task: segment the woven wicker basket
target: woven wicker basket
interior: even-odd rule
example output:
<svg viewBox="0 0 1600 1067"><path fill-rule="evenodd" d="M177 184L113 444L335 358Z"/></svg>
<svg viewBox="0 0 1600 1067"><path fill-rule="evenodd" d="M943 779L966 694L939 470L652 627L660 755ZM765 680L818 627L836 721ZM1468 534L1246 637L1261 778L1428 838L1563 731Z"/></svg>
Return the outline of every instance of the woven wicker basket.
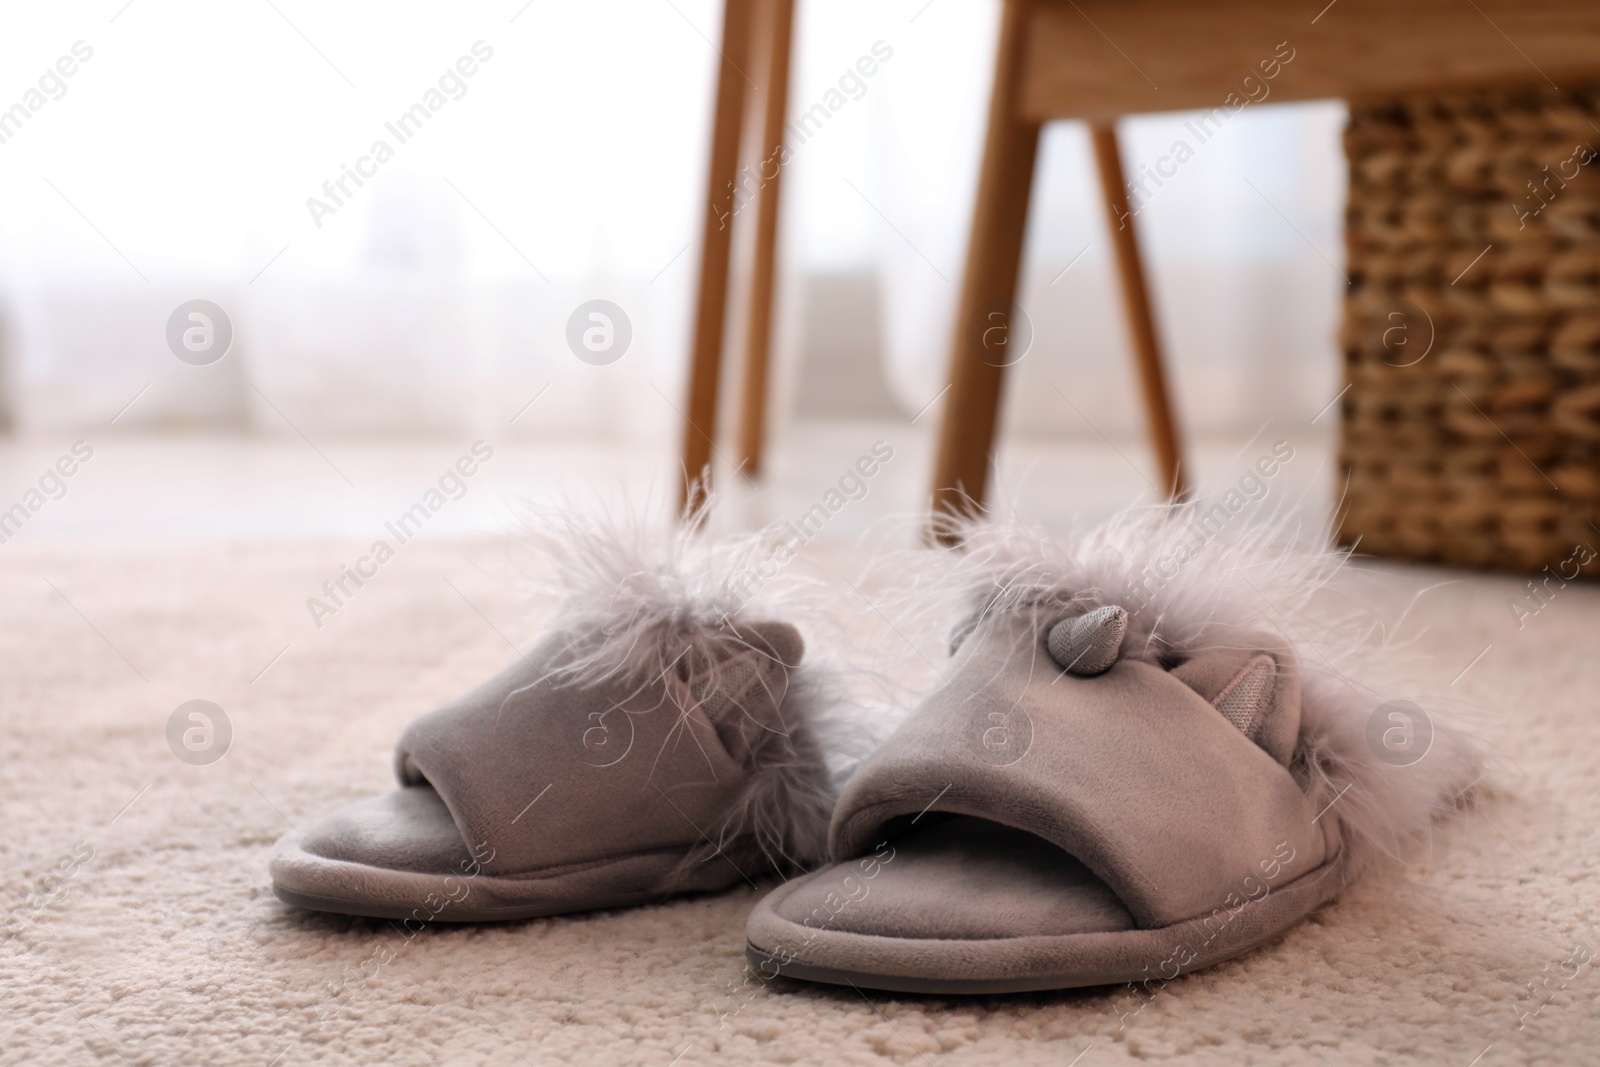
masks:
<svg viewBox="0 0 1600 1067"><path fill-rule="evenodd" d="M1559 572L1570 578L1575 554L1587 574L1600 569L1600 325L1600 94L1589 92L1478 93L1353 106L1345 139L1351 177L1347 212L1348 290L1341 341L1346 361L1341 458L1348 479L1340 537L1367 553L1475 566Z"/></svg>

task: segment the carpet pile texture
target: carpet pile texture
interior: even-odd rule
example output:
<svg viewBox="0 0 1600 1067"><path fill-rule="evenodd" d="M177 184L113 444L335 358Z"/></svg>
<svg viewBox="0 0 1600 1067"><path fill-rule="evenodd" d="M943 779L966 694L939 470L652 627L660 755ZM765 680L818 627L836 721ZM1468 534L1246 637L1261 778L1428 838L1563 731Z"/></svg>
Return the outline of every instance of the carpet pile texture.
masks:
<svg viewBox="0 0 1600 1067"><path fill-rule="evenodd" d="M624 911L475 927L437 926L408 940L386 922L299 913L272 897L265 862L277 836L348 801L392 788L390 749L405 723L498 670L537 633L538 618L509 583L500 545L442 541L410 545L317 627L305 603L365 546L330 542L78 550L60 544L7 546L0 607L7 635L0 681L0 1063L273 1065L357 1063L808 1064L1429 1064L1594 1063L1600 1043L1600 946L1589 924L1600 900L1600 589L1569 585L1532 616L1507 605L1527 592L1522 579L1363 563L1335 608L1365 607L1409 637L1416 692L1450 697L1499 754L1493 795L1420 870L1359 885L1337 905L1259 950L1137 998L1126 988L961 1000L743 980L743 921L760 888ZM233 734L226 756L207 766L184 764L168 748L168 717L193 698L222 707ZM869 640L888 640L861 602L840 599ZM847 555L817 565L848 574Z"/></svg>

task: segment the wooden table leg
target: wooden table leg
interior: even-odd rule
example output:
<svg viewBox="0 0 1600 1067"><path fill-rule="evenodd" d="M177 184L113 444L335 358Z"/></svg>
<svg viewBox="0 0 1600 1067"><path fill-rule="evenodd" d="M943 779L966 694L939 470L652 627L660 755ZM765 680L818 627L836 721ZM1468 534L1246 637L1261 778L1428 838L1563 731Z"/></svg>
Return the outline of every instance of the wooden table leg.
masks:
<svg viewBox="0 0 1600 1067"><path fill-rule="evenodd" d="M725 0L708 175L708 192L703 226L697 302L687 390L683 447L683 480L680 497L681 512L686 517L696 514L705 501L710 482L727 300L737 173L750 30L751 0Z"/></svg>
<svg viewBox="0 0 1600 1067"><path fill-rule="evenodd" d="M1040 126L1018 116L1017 99L1022 75L1024 38L1031 0L1006 0L1002 15L994 83L969 245L950 354L950 384L937 452L932 495L936 537L940 516L974 514L984 502L995 437L1006 359L995 341L1008 333L1019 271Z"/></svg>
<svg viewBox="0 0 1600 1067"><path fill-rule="evenodd" d="M1130 335L1143 394L1152 444L1159 463L1162 483L1175 501L1184 498L1187 492L1177 429L1171 405L1145 276L1138 247L1133 215L1128 206L1125 180L1114 125L1095 123L1090 128L1100 181L1108 213L1108 221Z"/></svg>
<svg viewBox="0 0 1600 1067"><path fill-rule="evenodd" d="M786 149L784 145L795 0L768 0L764 5L765 64L759 79L764 88L764 128L761 143L762 157L758 167L758 210L743 379L739 448L745 472L753 478L761 473L765 442L781 178Z"/></svg>

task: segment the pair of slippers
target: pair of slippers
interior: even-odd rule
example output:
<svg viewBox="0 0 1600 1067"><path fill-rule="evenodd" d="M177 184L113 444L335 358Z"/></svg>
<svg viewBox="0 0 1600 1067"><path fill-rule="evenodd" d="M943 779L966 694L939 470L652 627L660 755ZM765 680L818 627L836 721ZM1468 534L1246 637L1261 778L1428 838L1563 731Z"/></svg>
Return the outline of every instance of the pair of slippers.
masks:
<svg viewBox="0 0 1600 1067"><path fill-rule="evenodd" d="M936 683L864 761L841 768L837 688L792 621L752 609L750 574L768 572L762 551L676 537L655 546L636 534L570 520L540 547L564 583L562 604L545 638L501 674L412 724L398 741L395 792L346 807L277 844L270 865L276 896L293 906L421 924L519 919L645 903L798 871L756 904L747 922L748 960L766 975L913 993L999 993L1166 979L1233 957L1288 929L1380 860L1413 856L1439 822L1467 803L1482 762L1471 740L1429 720L1426 750L1395 755L1381 697L1351 677L1305 605L1342 562L1338 554L1289 547L1267 530L1203 537L1182 508L1125 513L1101 528L1065 541L1006 523L963 528L961 551L923 550L896 569L934 568L899 599L906 625L935 618L954 635Z"/></svg>

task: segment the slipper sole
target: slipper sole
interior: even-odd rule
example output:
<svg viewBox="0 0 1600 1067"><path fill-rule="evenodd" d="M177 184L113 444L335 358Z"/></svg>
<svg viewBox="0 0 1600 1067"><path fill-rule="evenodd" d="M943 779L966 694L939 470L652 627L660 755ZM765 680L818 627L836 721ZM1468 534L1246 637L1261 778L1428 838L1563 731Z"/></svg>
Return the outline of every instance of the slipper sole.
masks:
<svg viewBox="0 0 1600 1067"><path fill-rule="evenodd" d="M355 916L393 920L450 923L470 923L535 919L577 912L628 907L665 902L673 896L656 893L636 893L566 903L500 907L483 909L447 907L420 920L417 913L426 911L425 907L408 908L297 892L274 884L273 893L282 902L302 909Z"/></svg>
<svg viewBox="0 0 1600 1067"><path fill-rule="evenodd" d="M990 939L911 939L806 927L780 916L774 907L812 880L834 875L840 868L829 868L783 885L758 903L750 915L746 956L750 966L763 975L901 993L945 995L976 995L1044 991L1133 983L1158 984L1244 953L1280 935L1333 897L1342 884L1338 857L1238 908L1151 929Z"/></svg>
<svg viewBox="0 0 1600 1067"><path fill-rule="evenodd" d="M424 924L519 920L592 910L658 903L680 894L721 890L740 880L736 870L720 871L705 863L684 871L682 848L635 854L509 876L442 871L402 870L325 857L307 847L304 836L294 831L279 842L270 860L273 893L284 903L312 910Z"/></svg>

